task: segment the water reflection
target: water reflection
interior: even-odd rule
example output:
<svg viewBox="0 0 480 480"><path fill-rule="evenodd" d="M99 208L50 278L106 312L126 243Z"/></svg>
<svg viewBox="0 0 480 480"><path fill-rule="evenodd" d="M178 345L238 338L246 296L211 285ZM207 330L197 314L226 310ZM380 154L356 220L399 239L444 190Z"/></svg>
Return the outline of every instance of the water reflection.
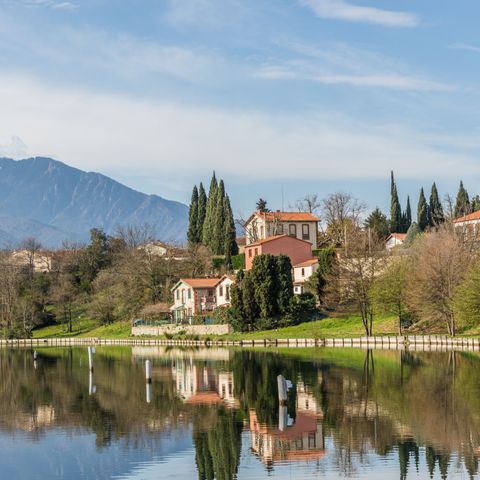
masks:
<svg viewBox="0 0 480 480"><path fill-rule="evenodd" d="M0 350L0 460L10 478L180 478L219 479L276 477L291 478L291 468L295 468L295 478L306 478L326 474L331 478L475 478L478 474L478 458L480 454L480 356L472 353L421 353L327 349L276 352L214 349L122 348L98 348L94 358L94 372L90 371L87 349L38 349L36 357L28 350ZM293 380L286 402L279 401L278 375ZM145 381L145 359L152 360L152 383ZM33 470L26 455L34 456L38 463Z"/></svg>

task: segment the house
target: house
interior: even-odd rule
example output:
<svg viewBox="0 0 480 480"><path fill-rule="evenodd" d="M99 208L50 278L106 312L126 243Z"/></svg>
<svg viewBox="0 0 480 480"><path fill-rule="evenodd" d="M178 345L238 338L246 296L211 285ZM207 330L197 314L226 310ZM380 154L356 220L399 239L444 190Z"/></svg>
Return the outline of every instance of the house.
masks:
<svg viewBox="0 0 480 480"><path fill-rule="evenodd" d="M174 321L179 322L189 319L197 315L203 315L214 311L218 306L230 306L230 289L234 281L232 277L226 275L220 278L192 278L180 279L172 289L174 297L174 305L170 308Z"/></svg>
<svg viewBox="0 0 480 480"><path fill-rule="evenodd" d="M52 271L52 260L53 256L50 252L34 251L25 249L21 250L17 250L12 252L11 257L14 264L21 266L30 267L35 272L44 273Z"/></svg>
<svg viewBox="0 0 480 480"><path fill-rule="evenodd" d="M480 211L477 211L458 218L452 221L455 229L463 231L464 235L468 236L472 238L477 238L480 233Z"/></svg>
<svg viewBox="0 0 480 480"><path fill-rule="evenodd" d="M238 236L237 238L236 236L236 241L238 248L239 255L244 253L244 251L246 243L246 237L244 236Z"/></svg>
<svg viewBox="0 0 480 480"><path fill-rule="evenodd" d="M288 235L295 238L309 242L312 249L317 247L317 236L319 219L311 213L305 212L283 212L279 211L271 212L263 212L257 211L251 215L244 225L246 236L246 246L273 237L284 235Z"/></svg>
<svg viewBox="0 0 480 480"><path fill-rule="evenodd" d="M387 250L391 250L395 247L403 244L407 235L404 233L391 233L387 239L386 242L386 248Z"/></svg>
<svg viewBox="0 0 480 480"><path fill-rule="evenodd" d="M318 268L318 258L313 258L294 265L293 270L294 294L300 294L304 293L304 284L312 275Z"/></svg>
<svg viewBox="0 0 480 480"><path fill-rule="evenodd" d="M285 234L270 237L245 245L245 266L246 270L251 270L254 258L259 255L264 254L280 255L282 254L286 255L290 258L293 265L312 259L312 244L308 241L300 239Z"/></svg>

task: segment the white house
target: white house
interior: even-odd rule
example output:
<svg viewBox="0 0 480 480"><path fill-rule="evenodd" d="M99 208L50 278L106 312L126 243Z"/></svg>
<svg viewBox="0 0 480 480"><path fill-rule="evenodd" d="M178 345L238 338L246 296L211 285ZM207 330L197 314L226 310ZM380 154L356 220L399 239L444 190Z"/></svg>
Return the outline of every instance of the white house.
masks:
<svg viewBox="0 0 480 480"><path fill-rule="evenodd" d="M454 227L458 231L462 231L464 235L473 238L477 238L480 233L480 211L477 211L470 214L457 218L453 222Z"/></svg>
<svg viewBox="0 0 480 480"><path fill-rule="evenodd" d="M197 315L201 315L214 311L218 306L230 306L230 292L231 286L234 282L232 277L226 275L219 278L190 278L180 279L172 289L174 300L174 304L170 308L174 321L180 321L185 320Z"/></svg>
<svg viewBox="0 0 480 480"><path fill-rule="evenodd" d="M316 248L318 227L319 218L308 212L283 212L279 211L271 212L263 212L257 211L251 215L244 225L246 236L246 245L248 245L270 237L282 235L287 235L310 242L313 248Z"/></svg>
<svg viewBox="0 0 480 480"><path fill-rule="evenodd" d="M407 235L404 233L391 233L387 239L386 244L386 248L387 250L391 250L395 247L403 244Z"/></svg>
<svg viewBox="0 0 480 480"><path fill-rule="evenodd" d="M294 265L293 270L294 294L300 294L304 293L304 284L312 275L318 268L318 258L314 258L305 261L298 264Z"/></svg>

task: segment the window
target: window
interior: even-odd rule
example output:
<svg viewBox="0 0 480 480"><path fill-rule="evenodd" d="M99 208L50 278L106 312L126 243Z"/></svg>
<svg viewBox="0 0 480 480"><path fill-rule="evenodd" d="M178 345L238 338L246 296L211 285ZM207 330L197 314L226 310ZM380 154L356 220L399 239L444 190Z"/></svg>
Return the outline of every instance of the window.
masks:
<svg viewBox="0 0 480 480"><path fill-rule="evenodd" d="M191 299L191 289L188 289L188 299Z"/></svg>
<svg viewBox="0 0 480 480"><path fill-rule="evenodd" d="M222 297L223 297L223 286L220 286L219 289L219 296Z"/></svg>
<svg viewBox="0 0 480 480"><path fill-rule="evenodd" d="M297 235L297 231L296 224L290 224L289 227L289 235L293 237L296 237Z"/></svg>
<svg viewBox="0 0 480 480"><path fill-rule="evenodd" d="M264 226L260 226L260 238L264 238Z"/></svg>
<svg viewBox="0 0 480 480"><path fill-rule="evenodd" d="M304 277L305 275L305 270L303 267L301 270L301 276Z"/></svg>
<svg viewBox="0 0 480 480"><path fill-rule="evenodd" d="M252 249L249 249L248 252L249 259L250 258L252 257Z"/></svg>
<svg viewBox="0 0 480 480"><path fill-rule="evenodd" d="M230 287L228 284L226 287L226 292L225 297L228 302L230 299Z"/></svg>
<svg viewBox="0 0 480 480"><path fill-rule="evenodd" d="M258 254L258 248L255 248L255 256L259 255Z"/></svg>
<svg viewBox="0 0 480 480"><path fill-rule="evenodd" d="M309 224L302 224L302 239L305 240L309 240L310 236L310 228Z"/></svg>
<svg viewBox="0 0 480 480"><path fill-rule="evenodd" d="M176 299L179 300L180 296L179 298L180 292L178 289L176 292Z"/></svg>
<svg viewBox="0 0 480 480"><path fill-rule="evenodd" d="M209 297L213 296L213 290L209 289L207 294L208 294Z"/></svg>
<svg viewBox="0 0 480 480"><path fill-rule="evenodd" d="M276 230L276 234L279 235L283 235L284 233L284 225L281 223L280 222L277 226Z"/></svg>

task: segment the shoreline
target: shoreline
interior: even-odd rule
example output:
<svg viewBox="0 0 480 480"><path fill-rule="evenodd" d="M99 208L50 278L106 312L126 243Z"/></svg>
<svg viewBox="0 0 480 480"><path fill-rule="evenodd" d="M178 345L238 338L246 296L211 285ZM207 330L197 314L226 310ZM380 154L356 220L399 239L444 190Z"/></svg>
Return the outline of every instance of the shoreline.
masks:
<svg viewBox="0 0 480 480"><path fill-rule="evenodd" d="M393 350L426 351L450 351L454 350L467 351L480 351L480 338L466 337L454 337L435 335L408 335L406 336L384 336L345 338L305 338L246 340L225 340L221 339L187 340L140 338L109 339L93 337L89 338L77 338L73 337L55 338L7 339L0 339L0 347L22 347L26 348L37 347L92 346L161 346L202 347L259 347L316 348L322 347L331 348L355 348Z"/></svg>

